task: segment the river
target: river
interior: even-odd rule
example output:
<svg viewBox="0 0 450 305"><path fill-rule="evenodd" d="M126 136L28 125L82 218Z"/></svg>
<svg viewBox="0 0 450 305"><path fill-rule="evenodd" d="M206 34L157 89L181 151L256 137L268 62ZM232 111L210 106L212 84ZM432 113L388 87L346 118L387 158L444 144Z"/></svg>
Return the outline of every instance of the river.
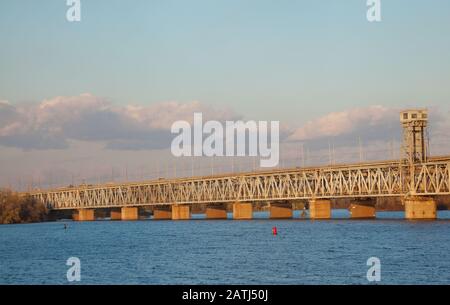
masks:
<svg viewBox="0 0 450 305"><path fill-rule="evenodd" d="M66 260L70 257L79 257L81 280L76 284L369 284L366 275L368 269L367 260L371 257L377 257L381 264L381 284L450 284L450 211L439 211L437 221L405 221L402 212L377 212L377 220L349 220L347 210L333 210L333 219L320 221L300 220L298 212L293 215L298 219L284 220L270 220L265 212L255 213L255 219L249 221L219 220L207 220L198 214L188 221L141 220L137 221L106 221L80 222L64 221L30 224L0 225L0 284L68 284ZM272 227L277 227L277 235L272 234Z"/></svg>

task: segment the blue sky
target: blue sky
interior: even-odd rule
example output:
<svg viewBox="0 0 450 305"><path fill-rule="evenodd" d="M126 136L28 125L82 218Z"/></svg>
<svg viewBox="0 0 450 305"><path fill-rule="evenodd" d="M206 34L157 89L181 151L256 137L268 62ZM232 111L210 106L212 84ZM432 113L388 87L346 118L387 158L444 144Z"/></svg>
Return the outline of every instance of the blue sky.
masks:
<svg viewBox="0 0 450 305"><path fill-rule="evenodd" d="M313 116L352 107L374 104L402 106L413 105L445 105L449 101L450 65L450 2L445 0L422 1L416 0L382 0L382 23L369 23L366 19L366 4L364 0L279 1L251 0L126 1L82 0L82 22L70 23L65 20L66 5L64 0L24 1L1 1L0 8L0 98L13 102L38 101L60 95L69 96L87 92L107 98L117 103L145 104L173 100L182 102L196 100L210 104L228 105L244 115L270 119L303 120Z"/></svg>
<svg viewBox="0 0 450 305"><path fill-rule="evenodd" d="M1 0L0 5L0 167L2 171L0 186L24 177L65 181L75 175L80 179L109 175L112 167L135 169L135 173L166 163L174 164L169 151L161 150L170 140L170 124L175 120L191 118L194 111L201 111L218 120L240 117L249 120L279 120L286 138L290 137L304 144L319 159L328 160L330 143L341 149L336 155L346 162L358 155L358 138L371 150L373 158L383 159L393 156L388 148L391 140L400 141L399 109L409 107L429 107L432 111L433 152L448 153L450 136L449 110L450 92L450 0L382 0L381 23L369 23L366 19L366 0L141 0L128 1L108 0L81 0L81 22L70 23L66 19L66 0ZM298 165L299 143L282 147L281 157L296 158L290 165Z"/></svg>

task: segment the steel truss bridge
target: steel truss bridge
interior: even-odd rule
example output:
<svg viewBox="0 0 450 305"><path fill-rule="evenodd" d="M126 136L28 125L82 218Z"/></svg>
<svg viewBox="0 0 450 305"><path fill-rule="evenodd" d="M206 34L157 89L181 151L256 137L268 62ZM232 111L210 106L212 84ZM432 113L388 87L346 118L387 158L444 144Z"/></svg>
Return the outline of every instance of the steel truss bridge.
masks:
<svg viewBox="0 0 450 305"><path fill-rule="evenodd" d="M32 197L46 204L49 209L110 208L114 207L206 203L244 202L334 198L353 198L414 195L419 196L446 195L450 194L450 156L429 158L425 163L406 164L399 161L388 161L342 165L287 169L223 175L174 179L163 179L133 183L124 183L100 185L86 185L42 191L36 191L29 193Z"/></svg>

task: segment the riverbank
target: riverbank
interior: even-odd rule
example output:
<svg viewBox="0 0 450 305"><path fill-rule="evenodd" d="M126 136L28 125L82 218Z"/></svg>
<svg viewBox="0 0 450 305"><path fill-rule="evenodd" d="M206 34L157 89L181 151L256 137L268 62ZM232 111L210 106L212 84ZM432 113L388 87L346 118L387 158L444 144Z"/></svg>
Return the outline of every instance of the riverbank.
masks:
<svg viewBox="0 0 450 305"><path fill-rule="evenodd" d="M42 203L38 202L29 196L19 196L19 194L7 189L2 189L0 192L0 224L7 224L24 223L39 222L46 221L47 219L48 212L46 208Z"/></svg>

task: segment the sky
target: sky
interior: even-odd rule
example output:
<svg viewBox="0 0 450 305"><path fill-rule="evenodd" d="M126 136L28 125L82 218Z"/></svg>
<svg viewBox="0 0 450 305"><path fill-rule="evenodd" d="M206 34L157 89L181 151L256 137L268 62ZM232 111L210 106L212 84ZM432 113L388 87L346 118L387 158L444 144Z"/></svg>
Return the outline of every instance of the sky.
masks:
<svg viewBox="0 0 450 305"><path fill-rule="evenodd" d="M446 0L381 0L381 22L368 23L366 0L153 0L147 1L81 0L81 22L66 21L66 0L1 0L0 8L0 185L25 185L28 180L66 184L68 178L107 180L115 179L114 169L126 176L144 177L143 171L156 172L158 164L168 167L175 162L167 149L171 139L170 124L179 119L189 120L195 111L202 111L211 119L279 120L282 128L283 155L295 166L306 152L304 146L311 148L310 157L329 159L333 148L333 160L346 161L345 154L360 156L362 141L366 150L385 147L383 155L375 153L373 158L395 156L400 140L398 110L411 107L428 107L432 113L430 130L436 154L446 153L450 124L446 122L450 108L450 2ZM199 167L211 167L210 160L195 160Z"/></svg>

